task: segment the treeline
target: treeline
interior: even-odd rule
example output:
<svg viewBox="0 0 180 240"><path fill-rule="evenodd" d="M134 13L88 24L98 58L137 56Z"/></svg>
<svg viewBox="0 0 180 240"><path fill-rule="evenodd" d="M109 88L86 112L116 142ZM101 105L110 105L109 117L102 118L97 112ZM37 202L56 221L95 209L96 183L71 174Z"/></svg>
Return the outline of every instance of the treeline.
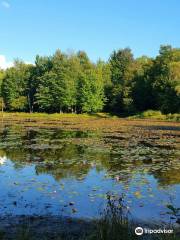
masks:
<svg viewBox="0 0 180 240"><path fill-rule="evenodd" d="M99 60L95 63L91 62L86 53L82 51L75 53L67 54L57 50L53 56L36 56L35 64L26 64L20 60L16 60L13 67L4 70L0 70L0 88L1 108L7 111L18 111L41 112L72 112L81 113L83 112L92 113L100 111L113 112L119 114L129 115L149 109L160 110L164 113L171 113L180 112L180 49L169 46L160 46L159 54L155 59L144 56L135 59L129 48L121 49L113 52L107 62Z"/></svg>

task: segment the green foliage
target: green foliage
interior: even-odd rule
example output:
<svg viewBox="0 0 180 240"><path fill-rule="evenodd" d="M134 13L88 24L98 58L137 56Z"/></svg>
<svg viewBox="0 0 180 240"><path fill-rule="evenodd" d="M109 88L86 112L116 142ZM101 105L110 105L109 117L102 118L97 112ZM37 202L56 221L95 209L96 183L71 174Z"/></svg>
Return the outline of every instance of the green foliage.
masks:
<svg viewBox="0 0 180 240"><path fill-rule="evenodd" d="M153 108L155 104L154 99L152 87L152 80L150 76L149 72L153 64L153 60L145 56L142 57L138 58L135 61L135 68L134 77L132 81L132 96L134 101L135 109L138 111L143 111L147 109L151 109Z"/></svg>
<svg viewBox="0 0 180 240"><path fill-rule="evenodd" d="M29 76L29 66L18 60L17 59L14 63L14 67L7 69L4 76L2 84L2 97L3 95L5 105L7 110L13 111L16 110L26 110L25 98L26 94L25 95L27 83Z"/></svg>
<svg viewBox="0 0 180 240"><path fill-rule="evenodd" d="M17 98L12 100L11 105L11 109L14 111L22 111L27 109L27 98L25 96L21 96Z"/></svg>
<svg viewBox="0 0 180 240"><path fill-rule="evenodd" d="M165 117L166 116L162 114L161 111L147 110L147 111L140 113L139 117L140 116L142 118L154 118L159 119L157 118L161 119L164 119Z"/></svg>
<svg viewBox="0 0 180 240"><path fill-rule="evenodd" d="M166 115L164 114L160 111L151 110L147 110L147 111L142 112L138 114L132 116L128 118L132 119L141 118L157 119L161 120L176 121L180 121L180 114L176 113L178 114L166 114Z"/></svg>
<svg viewBox="0 0 180 240"><path fill-rule="evenodd" d="M54 106L55 100L57 105L58 103L58 98L57 100L55 95L54 97L54 91L57 91L56 86L56 82L57 76L55 73L51 72L47 72L41 77L39 77L39 84L37 89L36 98L36 102L39 108L39 110L46 111L50 111L51 109L52 108L56 106ZM60 97L60 94L59 95Z"/></svg>
<svg viewBox="0 0 180 240"><path fill-rule="evenodd" d="M78 92L79 98L78 96L79 101L80 111L85 112L91 113L93 112L97 112L101 110L102 110L104 103L104 99L103 84L101 80L98 77L97 73L93 70L90 70L85 73L87 74L82 74L79 79L79 94Z"/></svg>
<svg viewBox="0 0 180 240"><path fill-rule="evenodd" d="M165 113L171 113L180 112L180 100L179 89L178 91L180 84L180 49L174 49L170 46L162 46L161 45L159 57L158 55L155 60L151 70L152 82L152 88L154 92L154 95L156 103L155 108L160 110Z"/></svg>
<svg viewBox="0 0 180 240"><path fill-rule="evenodd" d="M0 98L2 95L2 87L3 79L5 74L3 70L0 70Z"/></svg>
<svg viewBox="0 0 180 240"><path fill-rule="evenodd" d="M120 113L127 112L125 113L130 113L134 109L132 96L131 91L131 81L133 77L134 73L133 74L134 68L134 61L133 56L130 49L129 48L125 48L117 51L114 51L110 58L110 62L111 78L112 84L108 91L110 91L110 95L108 99L107 103L109 106L109 110L115 112Z"/></svg>
<svg viewBox="0 0 180 240"><path fill-rule="evenodd" d="M3 97L4 108L8 111L16 111L43 112L52 113L56 112L87 113L95 113L99 111L103 111L125 115L131 115L151 109L156 111L160 111L165 114L175 114L180 112L180 49L169 46L161 46L158 56L154 59L145 56L135 59L130 49L128 48L117 50L112 53L108 62L104 62L98 59L97 63L92 63L84 51L67 54L57 50L53 56L36 56L35 65L26 64L18 60L15 61L14 66L4 71L0 69L0 97ZM169 119L175 117L169 115Z"/></svg>

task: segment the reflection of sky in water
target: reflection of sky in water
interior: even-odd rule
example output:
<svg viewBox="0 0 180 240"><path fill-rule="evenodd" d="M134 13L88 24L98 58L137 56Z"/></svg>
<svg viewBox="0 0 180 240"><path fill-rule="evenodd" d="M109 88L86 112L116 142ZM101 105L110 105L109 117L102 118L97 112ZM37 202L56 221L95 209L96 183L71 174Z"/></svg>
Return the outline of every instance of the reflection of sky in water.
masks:
<svg viewBox="0 0 180 240"><path fill-rule="evenodd" d="M92 167L82 180L78 180L71 176L57 180L51 175L47 173L41 173L38 175L33 164L26 165L22 168L15 168L14 162L7 160L0 165L0 214L47 214L47 213L56 215L60 214L77 216L78 217L89 217L98 216L99 212L105 205L105 194L110 191L116 193L125 193L126 197L126 201L130 208L131 214L137 218L145 220L155 218L170 218L166 215L162 215L168 210L163 206L169 203L170 199L173 199L173 203L177 206L180 194L180 186L178 185L167 186L162 188L157 184L157 180L152 175L136 173L129 179L125 182L121 183L105 177L105 170L99 170L95 167ZM68 204L72 202L72 207Z"/></svg>
<svg viewBox="0 0 180 240"><path fill-rule="evenodd" d="M146 145L138 144L138 137L131 141L131 136L126 131L117 136L102 137L95 132L67 131L63 131L59 129L40 129L22 130L13 126L1 129L0 136L0 214L26 215L33 214L43 215L47 214L72 216L81 217L91 217L98 216L100 212L106 206L106 193L111 192L118 195L124 193L127 206L129 206L131 214L136 218L145 220L160 219L166 220L170 218L169 214L163 215L168 211L165 205L173 203L174 207L179 207L179 203L180 191L179 162L176 156L177 152L168 148L152 148ZM108 150L104 144L112 144L112 149L113 153ZM167 140L163 138L162 140L163 144ZM176 139L171 139L171 145ZM126 134L126 138L123 138L122 134ZM126 144L130 141L131 145Z"/></svg>
<svg viewBox="0 0 180 240"><path fill-rule="evenodd" d="M8 159L4 156L2 157L0 157L0 165L3 165L7 160Z"/></svg>

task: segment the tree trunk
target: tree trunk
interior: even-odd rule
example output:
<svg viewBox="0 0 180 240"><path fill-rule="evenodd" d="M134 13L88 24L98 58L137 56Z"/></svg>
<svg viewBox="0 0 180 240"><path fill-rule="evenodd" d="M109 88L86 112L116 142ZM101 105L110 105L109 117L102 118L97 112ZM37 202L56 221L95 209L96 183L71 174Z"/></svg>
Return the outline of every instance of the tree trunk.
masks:
<svg viewBox="0 0 180 240"><path fill-rule="evenodd" d="M2 109L1 110L3 115L4 109L4 105L3 98L1 103L2 105Z"/></svg>

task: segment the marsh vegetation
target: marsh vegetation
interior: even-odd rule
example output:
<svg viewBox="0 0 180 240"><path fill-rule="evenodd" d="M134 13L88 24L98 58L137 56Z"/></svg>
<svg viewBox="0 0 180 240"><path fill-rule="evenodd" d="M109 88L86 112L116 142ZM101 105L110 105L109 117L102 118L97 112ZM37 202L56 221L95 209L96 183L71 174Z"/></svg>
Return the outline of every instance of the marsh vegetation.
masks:
<svg viewBox="0 0 180 240"><path fill-rule="evenodd" d="M74 230L73 226L81 225L90 226L89 222L100 221L97 225L103 227L100 223L108 224L108 218L102 218L102 212L109 207L108 193L116 199L123 195L123 204L130 213L129 217L123 215L122 222L126 226L130 221L146 224L150 223L179 225L179 214L180 178L179 172L180 168L180 154L179 150L180 142L180 124L176 122L168 122L157 120L136 120L122 119L99 115L90 116L86 115L68 115L58 114L54 115L10 114L4 114L0 127L0 202L1 230L7 231L9 227L18 226L30 219L37 223L37 219L46 219L46 223L54 218L54 223L49 225L62 229L56 222L60 219L67 219L60 222L66 222L63 228L67 230L68 223ZM94 233L99 234L106 229Z"/></svg>

